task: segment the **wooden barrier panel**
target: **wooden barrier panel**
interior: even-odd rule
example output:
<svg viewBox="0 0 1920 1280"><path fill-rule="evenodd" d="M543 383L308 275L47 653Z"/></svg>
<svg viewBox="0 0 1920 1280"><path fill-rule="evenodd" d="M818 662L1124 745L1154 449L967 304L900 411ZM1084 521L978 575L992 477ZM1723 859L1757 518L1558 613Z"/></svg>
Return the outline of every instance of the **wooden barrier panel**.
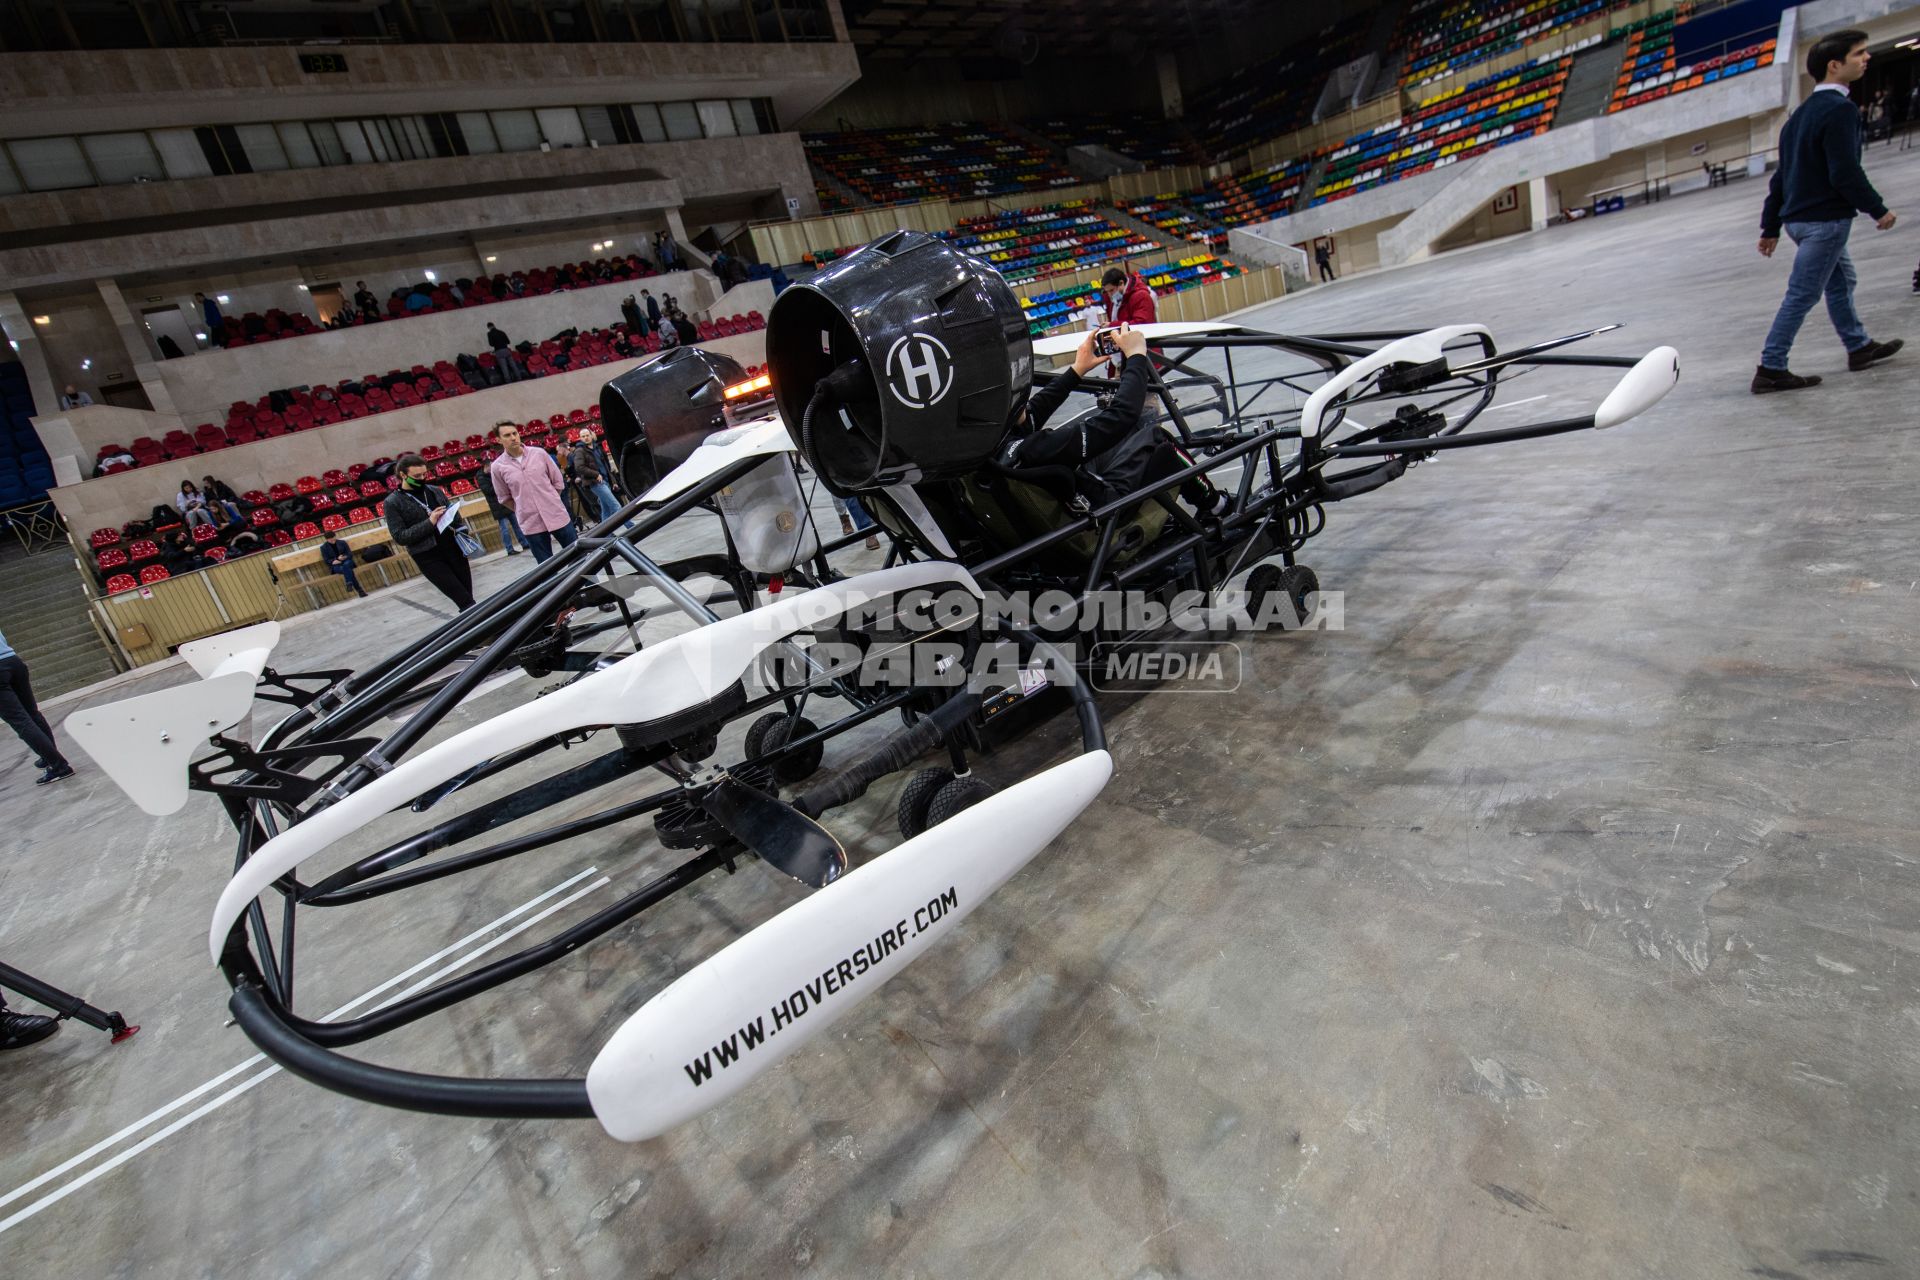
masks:
<svg viewBox="0 0 1920 1280"><path fill-rule="evenodd" d="M345 597L344 581L329 572L306 581L301 560L303 553L316 553L323 539L313 537L274 552L260 552L154 583L141 590L120 592L95 601L97 613L135 667L167 659L182 643L256 622L314 611ZM371 590L419 576L417 566L403 550L391 557L356 569L363 586ZM501 550L499 529L480 494L461 499L464 517L487 552ZM384 524L347 530L350 547L386 540ZM276 561L292 570L274 581Z"/></svg>

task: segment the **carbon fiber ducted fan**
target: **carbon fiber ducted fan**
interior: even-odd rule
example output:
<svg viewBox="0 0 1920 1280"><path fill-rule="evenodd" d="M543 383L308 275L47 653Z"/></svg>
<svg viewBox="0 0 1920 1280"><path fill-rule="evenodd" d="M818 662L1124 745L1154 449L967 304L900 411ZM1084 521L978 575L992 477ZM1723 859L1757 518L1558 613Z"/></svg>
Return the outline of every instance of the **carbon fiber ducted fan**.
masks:
<svg viewBox="0 0 1920 1280"><path fill-rule="evenodd" d="M707 437L726 428L724 389L745 379L745 368L729 357L698 347L678 347L605 383L600 394L601 421L609 451L630 493L640 493L688 457Z"/></svg>
<svg viewBox="0 0 1920 1280"><path fill-rule="evenodd" d="M781 293L769 314L766 337L773 391L784 422L810 466L839 492L965 475L989 461L1028 397L1032 379L1032 351L1026 320L1017 298L998 272L924 231L897 231L862 248Z"/></svg>

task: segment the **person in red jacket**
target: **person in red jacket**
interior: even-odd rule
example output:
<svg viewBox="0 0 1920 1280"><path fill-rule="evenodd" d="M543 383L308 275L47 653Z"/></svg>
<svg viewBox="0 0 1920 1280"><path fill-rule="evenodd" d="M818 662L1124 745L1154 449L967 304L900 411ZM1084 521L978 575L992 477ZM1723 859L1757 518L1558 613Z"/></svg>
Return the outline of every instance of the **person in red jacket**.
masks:
<svg viewBox="0 0 1920 1280"><path fill-rule="evenodd" d="M1126 325L1137 326L1157 322L1157 311L1154 295L1142 276L1118 266L1107 269L1101 281L1105 295L1108 326Z"/></svg>

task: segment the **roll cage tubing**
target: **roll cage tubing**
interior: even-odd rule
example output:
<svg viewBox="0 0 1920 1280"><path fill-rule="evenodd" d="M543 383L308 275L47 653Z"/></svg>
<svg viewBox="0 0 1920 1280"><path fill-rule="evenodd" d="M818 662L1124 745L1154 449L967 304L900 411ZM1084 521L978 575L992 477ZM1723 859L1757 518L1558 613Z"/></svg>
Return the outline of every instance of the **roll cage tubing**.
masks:
<svg viewBox="0 0 1920 1280"><path fill-rule="evenodd" d="M438 1114L506 1118L594 1118L585 1077L491 1080L440 1076L386 1067L336 1053L335 1046L362 1042L529 973L627 921L710 872L729 865L739 853L710 849L666 872L619 901L540 944L347 1022L321 1022L296 1016L246 944L244 932L238 925L228 933L219 964L233 989L228 1008L247 1036L276 1063L302 1078L363 1101ZM1069 673L1064 689L1076 710L1083 756L1106 752L1105 732L1089 689L1055 653L1054 670ZM1016 633L1023 659L1052 649L1047 641L1031 633ZM963 690L950 700L962 704L978 700Z"/></svg>
<svg viewBox="0 0 1920 1280"><path fill-rule="evenodd" d="M1335 378L1382 353L1357 343L1419 339L1423 330L1301 337L1237 332L1156 338L1151 385L1180 444L1200 460L1138 492L1086 511L1054 530L969 568L976 580L1013 579L1042 552L1092 529L1099 541L1080 593L1188 580L1211 592L1233 573L1215 573L1237 549L1239 569L1265 536L1287 561L1318 528L1320 506L1378 488L1433 451L1538 437L1600 425L1594 415L1469 434L1465 429L1497 394L1499 372L1513 365L1634 368L1636 357L1551 355L1549 350L1592 334L1580 334L1501 355L1485 332L1462 327L1439 344L1477 346L1479 358L1460 368L1426 369L1418 386L1380 386L1406 365L1385 363L1329 399L1309 432L1301 408L1245 424L1258 397L1279 386L1312 400L1306 377ZM637 545L691 510L714 510L712 495L776 454L744 458L657 503L637 497L543 567L362 673L261 674L262 697L295 705L256 750L217 736L221 755L195 763L194 778L232 777L219 791L239 832L235 868L279 831L380 775L614 564L624 565L666 594L669 605L639 612L612 591L621 619L576 632L577 638L626 627L671 608L711 623L711 603L749 604L759 582L741 567L723 519L727 553L658 564ZM535 970L642 913L717 868L731 871L739 850L707 849L551 939L344 1023L315 1022L292 1013L295 907L346 905L469 870L652 812L685 790L677 785L553 827L427 863L432 854L658 763L665 753L610 752L406 838L308 886L289 873L273 883L284 897L278 960L262 902L255 898L227 936L219 962L234 990L231 1009L251 1039L294 1073L367 1100L461 1115L588 1116L583 1081L463 1081L396 1071L340 1057L330 1047L370 1039ZM1469 401L1459 417L1420 435L1390 438L1395 420L1330 441L1353 404L1441 395L1427 412ZM854 708L850 715L744 763L768 763L809 748L911 702L913 691L874 696L838 680L827 685ZM1263 465L1267 482L1255 491L1256 465L1244 466L1224 516L1202 523L1170 500L1181 483L1243 459ZM1158 538L1140 560L1109 573L1117 529L1144 500L1164 506L1177 529ZM411 807L422 813L454 791L586 736L569 732L507 752L416 798ZM1233 377L1233 353L1241 347L1276 349L1305 357L1313 370L1242 382ZM770 690L727 715L732 719L778 703L796 715L816 688L809 684ZM1090 692L1078 681L1070 688L1088 751L1105 744ZM806 563L817 582L835 578L828 558L864 537L860 531L823 544ZM709 573L727 583L727 591L701 602L681 586L675 573ZM421 709L378 742L352 735L415 704ZM1192 367L1194 356L1217 347L1226 358L1227 382ZM1181 407L1177 390L1211 385L1215 404ZM941 558L909 535L887 558ZM1220 412L1222 427L1197 431L1187 420L1193 412ZM299 764L331 756L340 760L312 777L297 773ZM471 662L444 680L420 684L471 652ZM1369 464L1329 474L1329 465L1345 457ZM1117 384L1090 377L1082 385L1096 392ZM290 682L318 680L327 686L312 692ZM1279 521L1285 538L1266 532Z"/></svg>

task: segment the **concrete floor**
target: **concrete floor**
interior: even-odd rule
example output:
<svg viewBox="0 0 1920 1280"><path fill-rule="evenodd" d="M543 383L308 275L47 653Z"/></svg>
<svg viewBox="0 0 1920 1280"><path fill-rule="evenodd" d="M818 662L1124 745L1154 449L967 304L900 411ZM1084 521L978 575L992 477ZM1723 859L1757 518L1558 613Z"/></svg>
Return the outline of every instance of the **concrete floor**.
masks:
<svg viewBox="0 0 1920 1280"><path fill-rule="evenodd" d="M1338 510L1304 559L1345 596L1346 631L1259 637L1240 697L1148 696L1109 709L1119 773L1095 808L936 951L725 1108L649 1145L615 1144L590 1122L492 1123L401 1114L346 1101L255 1063L249 1044L223 1022L225 986L204 957L205 922L232 856L214 803L148 821L96 772L38 793L23 755L0 755L0 813L17 834L0 874L5 958L125 1012L146 1029L122 1048L82 1027L9 1059L0 1115L0 1257L15 1276L940 1276L1790 1277L1920 1276L1920 805L1912 780L1920 732L1918 351L1853 375L1821 315L1809 322L1793 365L1829 377L1822 390L1755 400L1744 389L1788 266L1754 255L1760 185L1750 182L1314 290L1256 318L1295 331L1481 320L1512 344L1621 319L1601 350L1680 347L1684 381L1655 415L1624 428L1447 457ZM368 1057L449 1073L578 1073L616 1023L669 978L800 892L752 866L512 987L386 1039ZM585 895L536 928L576 919L663 863L644 824L310 924L301 945L315 1009L349 999L564 881ZM291 628L277 666L352 664L415 635L439 601L420 586ZM1861 308L1876 336L1920 338L1913 222L1883 234L1855 230ZM1516 384L1492 426L1578 404L1558 371ZM1920 223L1920 157L1875 153L1869 166L1893 205ZM987 767L1010 778L1066 741L1054 724ZM894 839L880 795L858 850ZM178 668L133 679L135 690L185 678Z"/></svg>

